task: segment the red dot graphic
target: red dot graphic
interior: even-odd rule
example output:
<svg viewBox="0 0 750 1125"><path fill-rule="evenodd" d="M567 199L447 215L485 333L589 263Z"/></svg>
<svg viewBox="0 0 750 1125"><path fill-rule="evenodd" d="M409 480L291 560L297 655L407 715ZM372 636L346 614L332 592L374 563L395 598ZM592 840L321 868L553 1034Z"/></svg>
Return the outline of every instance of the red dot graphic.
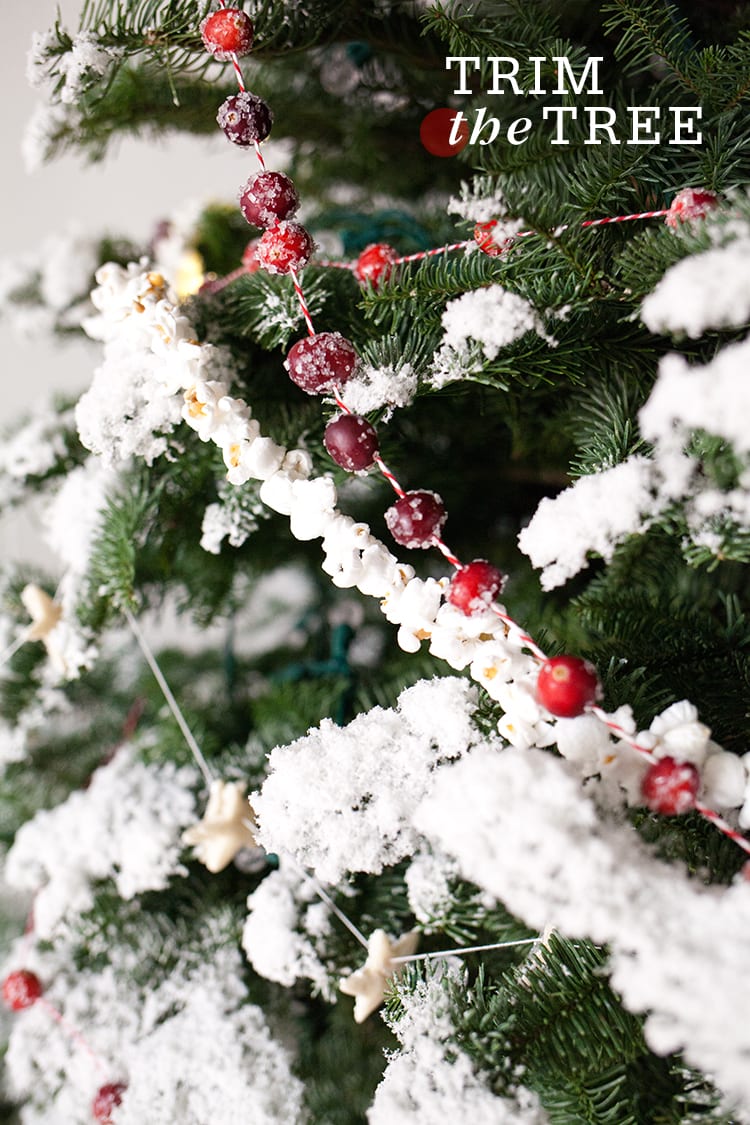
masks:
<svg viewBox="0 0 750 1125"><path fill-rule="evenodd" d="M467 120L463 118L458 126L454 129L455 120L460 111L455 109L441 108L432 111L426 115L420 126L420 139L423 146L432 155L440 157L451 157L460 152L468 144L469 134L469 128ZM456 143L450 144L451 135L457 138Z"/></svg>

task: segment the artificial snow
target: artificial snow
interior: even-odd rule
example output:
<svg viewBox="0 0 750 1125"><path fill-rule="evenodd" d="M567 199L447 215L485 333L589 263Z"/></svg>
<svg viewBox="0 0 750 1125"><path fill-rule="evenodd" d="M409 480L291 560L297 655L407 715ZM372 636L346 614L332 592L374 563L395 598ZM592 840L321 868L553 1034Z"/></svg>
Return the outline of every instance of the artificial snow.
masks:
<svg viewBox="0 0 750 1125"><path fill-rule="evenodd" d="M562 584L586 566L588 553L593 552L610 561L616 547L630 535L643 533L663 508L665 501L658 498L654 486L654 464L644 456L633 456L618 465L581 478L554 498L543 498L528 525L519 533L518 546L537 568L543 568L540 580L542 588L548 590Z"/></svg>
<svg viewBox="0 0 750 1125"><path fill-rule="evenodd" d="M110 762L96 770L87 789L75 791L53 810L40 810L19 829L7 857L6 877L10 885L35 892L35 930L40 937L48 937L72 922L71 917L92 907L96 881L112 879L121 897L128 899L142 891L164 889L173 875L187 873L179 861L182 830L196 819L194 792L197 776L194 767L178 768L171 763L148 765L139 760L133 743L121 747Z"/></svg>
<svg viewBox="0 0 750 1125"><path fill-rule="evenodd" d="M449 1121L459 1122L470 1121L474 1125L544 1125L549 1119L532 1091L518 1087L514 1097L497 1097L473 1070L470 1060L453 1042L454 1028L450 1017L446 977L463 980L463 970L455 960L436 969L410 993L403 989L399 990L404 1010L398 1020L388 1020L401 1045L401 1051L392 1053L367 1118L370 1125L443 1125Z"/></svg>
<svg viewBox="0 0 750 1125"><path fill-rule="evenodd" d="M87 952L100 960L96 971L74 968L72 950L63 944L47 954L30 947L16 953L44 981L46 997L68 1022L61 1027L40 1004L13 1022L6 1064L10 1092L19 1099L28 1098L20 1110L21 1125L90 1124L92 1099L102 1082L123 1081L127 1087L113 1118L120 1125L239 1125L297 1125L304 1120L301 1083L293 1076L288 1051L272 1037L261 1009L248 1002L241 956L234 942L234 919L230 910L218 915L204 914L202 931L183 949L181 930L171 931L165 926L128 935L132 944L113 942L111 934L103 934ZM70 1033L70 1027L85 1029L86 1042L101 1063L96 1066L88 1049Z"/></svg>
<svg viewBox="0 0 750 1125"><path fill-rule="evenodd" d="M531 330L546 338L544 327L535 309L528 301L496 284L489 286L465 293L447 303L442 318L444 333L442 343L459 352L466 351L470 341L477 341L486 360L494 360L501 350Z"/></svg>
<svg viewBox="0 0 750 1125"><path fill-rule="evenodd" d="M651 332L687 336L695 340L709 329L739 328L750 322L750 236L737 238L726 245L687 257L669 269L653 291L643 301L641 311L643 321Z"/></svg>
<svg viewBox="0 0 750 1125"><path fill-rule="evenodd" d="M652 1049L662 1054L681 1050L689 1062L711 1075L715 1083L745 1111L750 1110L750 1025L745 1017L750 1003L750 982L746 973L747 935L750 925L750 884L745 880L730 888L708 887L688 879L678 866L657 862L630 828L601 821L567 764L538 750L491 752L482 748L443 770L413 819L417 828L459 862L462 874L498 897L514 915L542 931L551 926L567 937L586 937L609 948L612 984L630 1011L646 1012L645 1035Z"/></svg>
<svg viewBox="0 0 750 1125"><path fill-rule="evenodd" d="M417 392L418 375L407 361L396 365L389 364L379 366L363 363L346 383L341 392L342 400L352 413L364 415L375 410L386 407L386 421L396 408L402 408L411 404Z"/></svg>
<svg viewBox="0 0 750 1125"><path fill-rule="evenodd" d="M739 342L728 344L707 364L690 366L680 355L670 354L662 359L659 366L659 376L648 400L639 413L640 430L645 439L670 449L685 442L691 430L700 429L729 442L738 454L750 454L750 428L747 423L750 412L750 380L746 377L750 360L750 337Z"/></svg>
<svg viewBox="0 0 750 1125"><path fill-rule="evenodd" d="M326 906L319 901L313 882L302 873L297 873L293 865L282 861L282 868L267 875L247 900L249 913L243 931L242 944L249 961L259 975L289 988L299 979L309 979L320 993L330 1000L335 998L335 983L325 969L315 939L325 939L330 929L330 915Z"/></svg>
<svg viewBox="0 0 750 1125"><path fill-rule="evenodd" d="M250 796L260 827L260 842L271 852L290 853L301 866L313 869L319 879L335 885L348 872L362 871L376 874L414 851L418 839L410 823L412 812L431 787L437 768L446 761L460 756L481 738L470 720L476 704L476 690L465 680L446 678L420 682L402 693L395 709L374 708L342 728L325 719L318 728L287 746L274 748L269 757L268 774L259 794Z"/></svg>

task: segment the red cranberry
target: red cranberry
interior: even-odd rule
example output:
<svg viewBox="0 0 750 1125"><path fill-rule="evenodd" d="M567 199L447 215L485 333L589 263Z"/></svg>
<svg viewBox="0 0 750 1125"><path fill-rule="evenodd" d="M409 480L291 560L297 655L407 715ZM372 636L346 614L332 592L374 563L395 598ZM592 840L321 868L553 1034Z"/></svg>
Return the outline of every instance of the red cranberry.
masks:
<svg viewBox="0 0 750 1125"><path fill-rule="evenodd" d="M284 274L301 269L307 264L314 250L314 241L304 227L293 221L284 220L265 231L258 244L257 255L260 266L270 273Z"/></svg>
<svg viewBox="0 0 750 1125"><path fill-rule="evenodd" d="M295 214L299 206L299 197L291 179L282 173L274 171L263 171L250 178L241 190L240 199L240 208L247 221L252 225L265 229Z"/></svg>
<svg viewBox="0 0 750 1125"><path fill-rule="evenodd" d="M243 252L241 262L247 273L255 273L260 267L257 252L260 239L258 238L250 240Z"/></svg>
<svg viewBox="0 0 750 1125"><path fill-rule="evenodd" d="M31 1007L42 995L42 987L38 977L32 972L28 970L17 970L10 973L3 981L2 990L4 1004L12 1011L19 1011Z"/></svg>
<svg viewBox="0 0 750 1125"><path fill-rule="evenodd" d="M352 344L338 332L327 332L304 338L293 345L288 354L285 366L293 382L308 394L320 394L344 385L355 371L358 361L358 355Z"/></svg>
<svg viewBox="0 0 750 1125"><path fill-rule="evenodd" d="M508 247L513 243L513 238L507 238L500 242L496 241L493 236L493 232L497 226L496 220L492 220L488 222L477 223L474 228L473 236L475 241L482 252L491 257L497 257L503 254Z"/></svg>
<svg viewBox="0 0 750 1125"><path fill-rule="evenodd" d="M122 1095L127 1087L125 1083L120 1082L103 1085L97 1092L92 1103L92 1114L94 1119L102 1125L110 1125L112 1111L122 1103Z"/></svg>
<svg viewBox="0 0 750 1125"><path fill-rule="evenodd" d="M428 490L416 490L408 492L385 512L385 522L396 542L408 548L427 548L432 545L433 538L439 536L447 517L442 498L437 494Z"/></svg>
<svg viewBox="0 0 750 1125"><path fill-rule="evenodd" d="M601 690L596 670L592 664L582 658L564 655L547 659L539 670L536 693L538 702L554 715L567 718L574 717L582 714L586 708L600 698Z"/></svg>
<svg viewBox="0 0 750 1125"><path fill-rule="evenodd" d="M377 286L378 281L386 278L391 274L394 262L399 258L396 250L387 244L381 243L370 245L360 254L355 267L355 276L362 282L369 281L373 286Z"/></svg>
<svg viewBox="0 0 750 1125"><path fill-rule="evenodd" d="M266 139L270 133L273 121L272 111L265 101L250 92L244 91L237 94L229 96L218 109L216 120L228 139L240 147L252 147L255 142L260 142Z"/></svg>
<svg viewBox="0 0 750 1125"><path fill-rule="evenodd" d="M223 8L208 15L201 23L200 30L205 49L218 61L230 61L233 55L243 56L251 51L253 40L253 25L248 15L238 8Z"/></svg>
<svg viewBox="0 0 750 1125"><path fill-rule="evenodd" d="M452 575L447 597L448 602L469 616L484 612L502 591L506 578L500 571L485 560L475 560L459 569Z"/></svg>
<svg viewBox="0 0 750 1125"><path fill-rule="evenodd" d="M378 451L378 443L377 434L373 426L361 415L343 414L327 423L324 435L324 443L332 459L340 466L348 471L354 472L368 469L373 463L374 458Z"/></svg>
<svg viewBox="0 0 750 1125"><path fill-rule="evenodd" d="M675 228L682 222L698 218L703 218L718 205L717 196L713 192L702 189L685 188L677 193L664 220L670 227Z"/></svg>
<svg viewBox="0 0 750 1125"><path fill-rule="evenodd" d="M651 765L644 776L641 785L643 799L648 808L663 815L679 815L691 810L694 806L700 782L700 776L696 766L689 762L679 762L670 757L664 757Z"/></svg>

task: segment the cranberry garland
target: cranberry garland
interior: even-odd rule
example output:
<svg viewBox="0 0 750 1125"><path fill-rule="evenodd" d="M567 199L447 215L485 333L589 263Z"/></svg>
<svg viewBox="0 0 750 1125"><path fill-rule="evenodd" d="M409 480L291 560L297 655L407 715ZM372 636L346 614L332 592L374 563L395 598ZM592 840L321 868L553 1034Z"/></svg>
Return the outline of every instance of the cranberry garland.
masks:
<svg viewBox="0 0 750 1125"><path fill-rule="evenodd" d="M4 1005L11 1011L18 1013L30 1008L43 999L43 986L38 976L32 970L20 969L9 973L2 982L2 997ZM91 1105L92 1119L103 1125L110 1125L112 1110L121 1104L123 1094L127 1088L124 1082L103 1084L97 1091ZM61 1025L83 1046L99 1067L104 1066L86 1042L80 1032L70 1026L61 1013L44 999L44 1006L49 1016Z"/></svg>
<svg viewBox="0 0 750 1125"><path fill-rule="evenodd" d="M323 442L334 462L347 471L358 472L376 465L399 497L384 515L394 540L407 548L438 548L455 569L446 594L447 601L468 617L491 609L539 663L536 701L552 715L566 719L592 713L617 737L651 762L642 785L643 802L653 811L670 816L694 809L750 854L750 842L719 815L696 800L700 779L696 767L670 758L657 759L651 749L597 705L603 693L595 668L587 661L568 654L548 659L538 645L495 601L506 581L502 573L484 559L462 565L440 537L447 515L441 496L429 490L405 491L379 454L377 433L367 419L352 412L342 400L341 389L355 372L359 361L355 347L338 332L316 333L297 274L314 254L314 241L305 228L290 218L299 208L299 196L293 183L285 174L267 171L259 145L269 135L274 116L264 100L247 91L237 57L250 51L254 31L247 15L219 0L220 10L204 21L201 30L206 48L214 57L232 60L241 93L225 100L216 118L230 141L244 147L254 146L262 171L249 179L240 191L240 208L249 222L265 232L250 244L243 259L244 273L260 268L291 277L309 335L292 346L284 365L292 381L308 394L331 394L342 413L327 423ZM385 243L368 245L354 264L325 263L351 269L360 282L376 287L398 264L472 246L492 257L500 256L515 240L538 233L529 229L504 238L500 237L497 221L476 224L473 240L403 257ZM677 194L670 208L581 222L582 227L661 217L673 228L683 221L704 216L718 204L712 191L685 189Z"/></svg>

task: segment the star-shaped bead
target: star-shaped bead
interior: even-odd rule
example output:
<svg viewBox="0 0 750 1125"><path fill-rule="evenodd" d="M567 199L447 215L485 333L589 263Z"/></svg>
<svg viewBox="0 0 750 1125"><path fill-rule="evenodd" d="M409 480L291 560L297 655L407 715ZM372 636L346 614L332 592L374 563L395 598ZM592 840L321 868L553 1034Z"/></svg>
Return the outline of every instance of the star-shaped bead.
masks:
<svg viewBox="0 0 750 1125"><path fill-rule="evenodd" d="M383 930L375 930L369 939L367 957L364 966L340 982L340 990L347 995L355 997L354 1016L355 1022L361 1023L380 1006L383 1001L387 985L391 979L397 977L402 970L402 965L394 962L394 958L410 956L417 948L419 937L417 933L411 932L392 942Z"/></svg>
<svg viewBox="0 0 750 1125"><path fill-rule="evenodd" d="M62 616L62 607L53 600L42 588L35 584L29 584L21 591L20 598L31 619L31 623L25 631L26 641L43 641L50 661L63 674L66 670L66 663L61 646L55 639L54 631Z"/></svg>
<svg viewBox="0 0 750 1125"><path fill-rule="evenodd" d="M213 873L218 873L230 863L241 849L258 846L254 833L256 825L252 809L245 796L245 785L240 782L225 782L216 778L211 784L209 798L203 818L199 823L185 830L182 837L183 842L194 847L196 857Z"/></svg>

